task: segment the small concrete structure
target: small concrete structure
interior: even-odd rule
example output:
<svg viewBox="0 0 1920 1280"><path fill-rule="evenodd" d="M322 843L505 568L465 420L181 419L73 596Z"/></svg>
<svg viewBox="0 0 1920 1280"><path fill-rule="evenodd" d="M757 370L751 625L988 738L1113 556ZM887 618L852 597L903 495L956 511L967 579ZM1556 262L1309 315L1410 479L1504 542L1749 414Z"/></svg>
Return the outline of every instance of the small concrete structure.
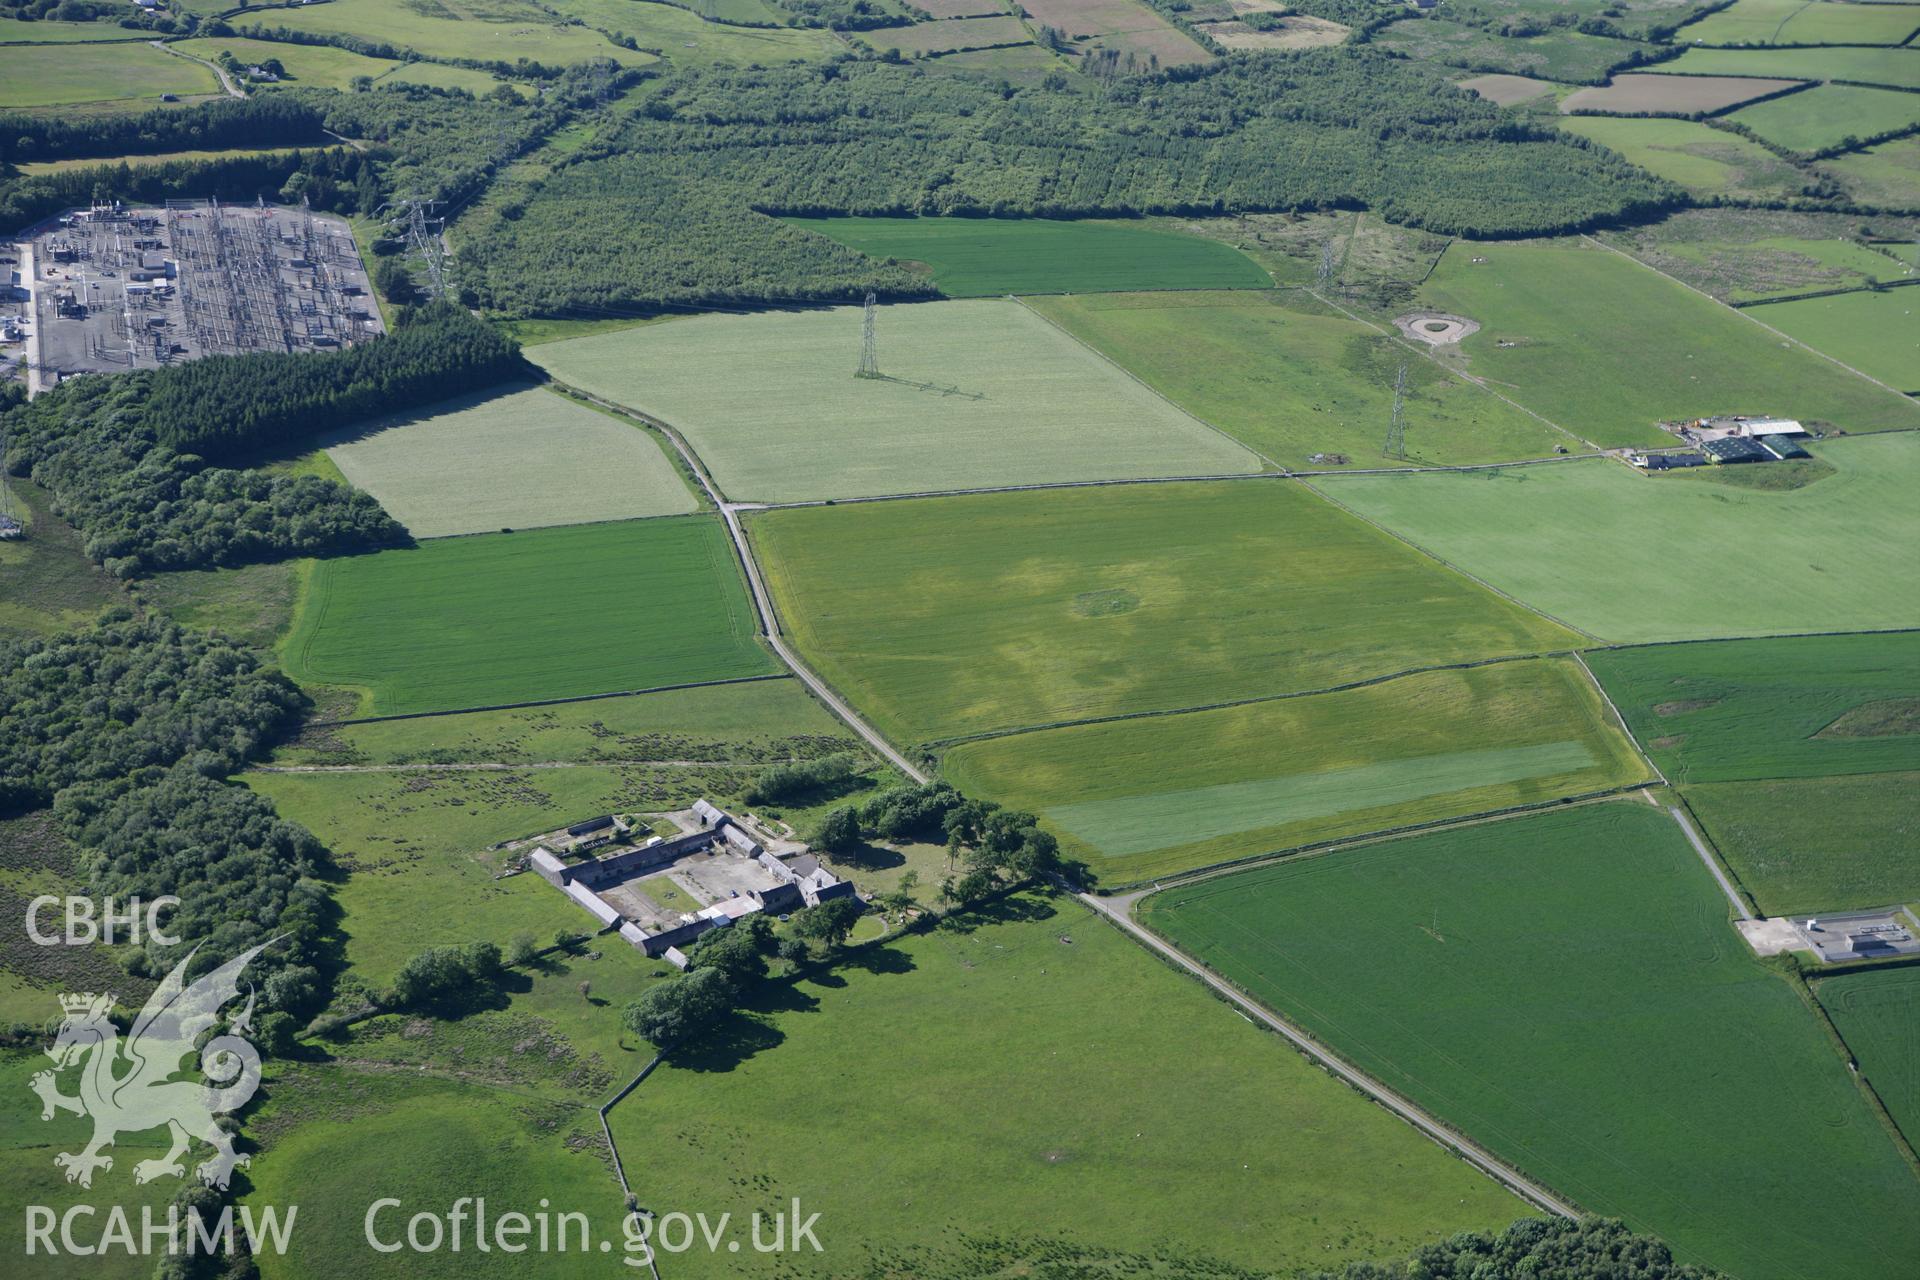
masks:
<svg viewBox="0 0 1920 1280"><path fill-rule="evenodd" d="M1739 922L1741 934L1760 956L1799 950L1821 964L1842 964L1920 954L1920 923L1902 906L1817 917L1777 918Z"/></svg>

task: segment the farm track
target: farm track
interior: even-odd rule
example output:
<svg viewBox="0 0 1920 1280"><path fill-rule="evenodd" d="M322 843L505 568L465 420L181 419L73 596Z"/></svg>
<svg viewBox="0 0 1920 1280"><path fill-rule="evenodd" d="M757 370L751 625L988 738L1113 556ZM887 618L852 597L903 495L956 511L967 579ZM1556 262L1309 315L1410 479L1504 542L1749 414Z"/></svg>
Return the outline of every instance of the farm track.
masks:
<svg viewBox="0 0 1920 1280"><path fill-rule="evenodd" d="M670 760L616 758L529 762L430 762L348 765L262 765L250 767L242 772L257 774L358 774L424 772L506 772L601 767L723 768L799 763L802 757L783 757L749 762L732 761Z"/></svg>
<svg viewBox="0 0 1920 1280"><path fill-rule="evenodd" d="M214 72L220 85L227 96L234 98L246 98L245 92L237 86L224 68L214 62L199 58L172 47L169 42L162 40L155 40L147 42L164 53L201 65Z"/></svg>
<svg viewBox="0 0 1920 1280"><path fill-rule="evenodd" d="M1580 1210L1408 1100L1328 1050L1308 1034L1241 992L1238 988L1132 918L1132 907L1147 891L1139 891L1122 897L1107 899L1091 893L1076 894L1084 904L1153 953L1196 978L1246 1016L1282 1036L1304 1055L1539 1209L1566 1218L1580 1218Z"/></svg>

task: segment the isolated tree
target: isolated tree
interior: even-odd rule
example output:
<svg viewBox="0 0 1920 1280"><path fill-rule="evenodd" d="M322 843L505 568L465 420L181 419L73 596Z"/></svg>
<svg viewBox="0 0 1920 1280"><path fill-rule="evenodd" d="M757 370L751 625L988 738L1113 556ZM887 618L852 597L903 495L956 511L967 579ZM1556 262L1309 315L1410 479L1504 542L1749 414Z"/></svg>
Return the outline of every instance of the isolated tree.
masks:
<svg viewBox="0 0 1920 1280"><path fill-rule="evenodd" d="M671 978L647 990L623 1010L623 1022L626 1027L664 1053L689 1041L692 1037L712 1026L732 1008L735 994L732 984L722 971L710 967Z"/></svg>
<svg viewBox="0 0 1920 1280"><path fill-rule="evenodd" d="M538 956L538 948L534 938L530 933L522 931L513 935L506 952L505 960L508 965L519 966L532 962Z"/></svg>
<svg viewBox="0 0 1920 1280"><path fill-rule="evenodd" d="M829 948L837 948L845 941L862 912L862 904L855 898L839 898L804 910L794 915L792 923L795 934L800 937L825 944Z"/></svg>

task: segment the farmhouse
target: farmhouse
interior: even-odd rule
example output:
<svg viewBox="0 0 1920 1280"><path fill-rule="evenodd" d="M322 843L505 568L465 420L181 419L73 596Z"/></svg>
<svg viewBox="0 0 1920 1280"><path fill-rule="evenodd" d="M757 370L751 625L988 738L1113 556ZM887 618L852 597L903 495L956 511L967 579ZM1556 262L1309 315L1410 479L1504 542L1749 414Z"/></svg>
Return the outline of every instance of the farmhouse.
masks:
<svg viewBox="0 0 1920 1280"><path fill-rule="evenodd" d="M698 827L681 834L570 863L544 845L534 848L527 867L585 909L604 931L615 931L645 955L685 966L677 948L710 930L762 911L782 915L840 898L858 898L853 884L836 876L809 853L787 862L761 846L735 818L702 799L685 814ZM642 892L635 897L626 886L690 859L675 879L700 888L699 897L712 899L698 911L666 915ZM631 825L616 815L599 815L565 828L565 851L576 855L631 834Z"/></svg>

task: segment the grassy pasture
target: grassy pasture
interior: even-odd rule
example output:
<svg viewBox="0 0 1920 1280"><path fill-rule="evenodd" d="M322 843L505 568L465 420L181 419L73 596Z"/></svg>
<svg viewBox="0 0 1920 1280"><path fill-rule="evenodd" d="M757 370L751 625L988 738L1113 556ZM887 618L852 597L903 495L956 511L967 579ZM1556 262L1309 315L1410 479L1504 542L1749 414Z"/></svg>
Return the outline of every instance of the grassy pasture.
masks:
<svg viewBox="0 0 1920 1280"><path fill-rule="evenodd" d="M661 1261L672 1276L1029 1274L1044 1266L1174 1275L1291 1272L1362 1257L1388 1259L1427 1237L1520 1215L1520 1202L1216 1003L1070 899L1022 897L952 928L908 936L852 959L821 982L801 977L758 996L716 1047L659 1069L609 1116L620 1150L673 1153L648 1165L644 1201L657 1211L749 1212L797 1196L821 1217L819 1259L694 1251ZM794 1105L798 1081L828 1082L851 1106Z"/></svg>
<svg viewBox="0 0 1920 1280"><path fill-rule="evenodd" d="M1882 906L1903 901L1920 901L1920 872L1912 853L1920 834L1920 772L1882 772L1869 774L1692 784L1683 787L1688 803L1721 854L1764 914L1778 915Z"/></svg>
<svg viewBox="0 0 1920 1280"><path fill-rule="evenodd" d="M1907 209L1920 209L1920 137L1909 136L1861 151L1841 155L1821 162L1819 168L1836 176L1861 202Z"/></svg>
<svg viewBox="0 0 1920 1280"><path fill-rule="evenodd" d="M1754 310L1755 317L1825 353L1911 394L1920 390L1920 289L1894 289L1874 292L1858 292L1765 305Z"/></svg>
<svg viewBox="0 0 1920 1280"><path fill-rule="evenodd" d="M1481 321L1482 329L1461 344L1467 371L1501 386L1514 400L1603 445L1672 444L1657 422L1732 412L1763 412L1834 424L1852 432L1920 426L1920 407L1803 350L1619 253L1565 242L1451 246L1421 293L1423 303Z"/></svg>
<svg viewBox="0 0 1920 1280"><path fill-rule="evenodd" d="M642 0L551 0L547 7L602 31L631 36L642 48L656 50L671 61L699 67L717 62L777 64L795 59L823 59L844 48L827 30L783 27L745 27L729 25L728 5L742 6L732 16L745 20L778 23L786 21L786 16L745 0L721 0L717 22L707 22L685 7Z"/></svg>
<svg viewBox="0 0 1920 1280"><path fill-rule="evenodd" d="M1685 20L1693 11L1703 7L1701 0L1474 0L1470 7L1476 16L1498 16L1509 15L1552 20L1566 14L1579 18L1605 16L1616 27L1632 35L1650 35L1655 28L1670 28Z"/></svg>
<svg viewBox="0 0 1920 1280"><path fill-rule="evenodd" d="M1728 924L1725 902L1674 822L1660 809L1624 800L1346 850L1172 889L1142 904L1151 924L1388 1084L1592 1211L1662 1235L1684 1259L1723 1268L1748 1280L1793 1280L1819 1274L1874 1274L1888 1259L1920 1256L1920 1187L1828 1040L1788 985L1756 960ZM1846 1168L1845 1178L1807 1178L1814 1168Z"/></svg>
<svg viewBox="0 0 1920 1280"><path fill-rule="evenodd" d="M1040 84L1054 70L1071 70L1071 65L1062 56L1034 45L1023 45L997 49L965 51L924 60L922 66L934 73L990 75L1017 85L1030 86Z"/></svg>
<svg viewBox="0 0 1920 1280"><path fill-rule="evenodd" d="M1352 690L1179 715L1058 729L962 744L946 754L943 769L964 790L1037 812L1072 854L1086 860L1106 883L1127 883L1306 844L1591 792L1651 778L1592 687L1571 660L1549 659L1416 675Z"/></svg>
<svg viewBox="0 0 1920 1280"><path fill-rule="evenodd" d="M882 379L856 379L862 325L860 308L699 318L538 346L529 357L572 386L665 420L684 433L727 495L736 500L787 501L1054 481L1256 472L1259 459L1176 409L1016 302L979 300L884 307L878 313L877 338Z"/></svg>
<svg viewBox="0 0 1920 1280"><path fill-rule="evenodd" d="M64 44L56 51L28 45L0 45L0 108L17 108L156 98L165 93L183 96L214 93L219 87L211 70L143 43Z"/></svg>
<svg viewBox="0 0 1920 1280"><path fill-rule="evenodd" d="M925 218L848 218L788 218L789 223L828 237L876 258L926 264L939 290L952 297L1039 293L1078 293L1146 289L1266 289L1272 281L1251 259L1224 243L1142 222L1070 221L1044 219Z"/></svg>
<svg viewBox="0 0 1920 1280"><path fill-rule="evenodd" d="M1920 1132L1920 1026L1920 970L1909 969L1890 972L1842 975L1817 982L1813 988L1861 1065L1862 1071L1911 1143Z"/></svg>
<svg viewBox="0 0 1920 1280"><path fill-rule="evenodd" d="M1551 456L1557 446L1579 447L1578 442L1401 346L1395 340L1300 293L1155 293L1037 299L1032 306L1181 406L1288 468L1315 468L1313 453L1345 452L1360 466L1401 465L1382 456L1384 425L1391 416L1396 371L1407 365L1406 442L1408 464L1465 464Z"/></svg>
<svg viewBox="0 0 1920 1280"><path fill-rule="evenodd" d="M1920 124L1920 94L1848 85L1821 85L1803 92L1747 107L1732 113L1727 119L1752 129L1761 138L1792 151L1812 153L1845 143L1848 139L1863 139Z"/></svg>
<svg viewBox="0 0 1920 1280"><path fill-rule="evenodd" d="M658 440L638 426L542 389L522 385L495 388L343 431L330 438L326 451L350 482L373 495L418 538L689 513L697 508L695 497Z"/></svg>
<svg viewBox="0 0 1920 1280"><path fill-rule="evenodd" d="M230 53L244 66L277 59L287 71L287 83L345 90L358 75L378 79L404 65L394 60L366 56L349 50L321 45L302 45L241 38L204 38L180 41L173 47L206 61L217 61L221 53ZM470 72L466 73L485 81L489 88L498 81L484 73Z"/></svg>
<svg viewBox="0 0 1920 1280"><path fill-rule="evenodd" d="M1697 122L1672 119L1640 119L1597 117L1574 117L1558 120L1558 128L1595 141L1662 178L1702 195L1737 195L1762 198L1783 196L1799 190L1807 182L1804 173L1751 140Z"/></svg>
<svg viewBox="0 0 1920 1280"><path fill-rule="evenodd" d="M0 543L0 636L47 634L80 626L122 600L120 589L85 556L83 538L73 527L49 511L47 495L28 480L5 476L0 482L12 496L15 515L27 526L28 538Z"/></svg>
<svg viewBox="0 0 1920 1280"><path fill-rule="evenodd" d="M262 1205L301 1206L289 1253L259 1257L260 1273L270 1280L295 1280L351 1274L419 1278L527 1275L527 1256L475 1249L473 1221L467 1221L460 1251L378 1253L367 1243L365 1220L376 1199L399 1199L375 1220L380 1239L404 1241L409 1217L422 1210L444 1216L457 1196L485 1196L490 1214L579 1212L588 1215L596 1243L604 1235L620 1249L623 1208L618 1184L604 1162L604 1142L592 1107L468 1084L448 1077L333 1065L276 1066L263 1091L268 1098L252 1124L268 1136L249 1173L254 1188L245 1201ZM560 1277L607 1275L608 1255L580 1247L576 1228L566 1248L538 1253L538 1275Z"/></svg>
<svg viewBox="0 0 1920 1280"><path fill-rule="evenodd" d="M1320 500L1293 481L1272 480L1081 489L780 510L753 516L747 525L788 636L815 668L890 734L908 743L1120 713L1169 709L1317 688L1426 665L1566 647L1570 633L1503 601Z"/></svg>
<svg viewBox="0 0 1920 1280"><path fill-rule="evenodd" d="M655 56L618 47L599 32L585 27L564 25L540 7L517 0L496 0L459 7L397 4L384 0L330 0L324 4L241 15L239 29L243 35L256 24L266 30L282 28L321 34L347 34L431 56L511 63L523 58L550 65L564 65L594 58L609 58L629 67L655 62Z"/></svg>
<svg viewBox="0 0 1920 1280"><path fill-rule="evenodd" d="M415 548L323 561L316 564L293 632L281 650L285 667L298 681L359 689L368 714L448 710L755 674L773 670L772 658L756 643L754 622L725 533L716 518L684 517L439 540Z"/></svg>
<svg viewBox="0 0 1920 1280"><path fill-rule="evenodd" d="M1676 783L1920 770L1920 632L1727 641L1595 651L1586 660L1657 764ZM1911 705L1903 721L1899 709Z"/></svg>
<svg viewBox="0 0 1920 1280"><path fill-rule="evenodd" d="M1646 68L1650 73L1678 75L1751 76L1797 79L1836 80L1906 89L1920 88L1920 51L1894 48L1819 47L1779 49L1739 49L1691 48L1676 59Z"/></svg>
<svg viewBox="0 0 1920 1280"><path fill-rule="evenodd" d="M907 56L920 57L960 51L1031 44L1031 37L1022 21L1010 15L998 15L923 22L906 27L885 28L863 33L857 37L862 43L878 51L893 49Z"/></svg>
<svg viewBox="0 0 1920 1280"><path fill-rule="evenodd" d="M1920 514L1908 497L1920 481L1920 437L1901 433L1815 445L1818 455L1838 472L1801 489L1778 492L1639 475L1612 461L1584 461L1500 472L1326 478L1324 491L1439 556L1554 617L1615 643L1920 626L1920 593L1906 551L1920 535ZM1738 554L1672 550L1737 546Z"/></svg>
<svg viewBox="0 0 1920 1280"><path fill-rule="evenodd" d="M191 150L106 157L79 157L47 161L22 162L17 167L22 174L30 176L76 169L125 165L134 168L177 162L199 161L246 156L268 156L283 155L300 148L288 147L263 147L259 148L231 148L216 150Z"/></svg>
<svg viewBox="0 0 1920 1280"><path fill-rule="evenodd" d="M1676 38L1689 44L1720 45L1901 45L1920 28L1920 9L1891 4L1834 3L1827 0L1738 0L1731 6L1685 27Z"/></svg>
<svg viewBox="0 0 1920 1280"><path fill-rule="evenodd" d="M1592 111L1630 115L1645 113L1671 113L1681 115L1717 112L1746 101L1791 87L1800 81L1738 77L1676 76L1625 73L1615 76L1604 86L1582 88L1561 101L1561 112Z"/></svg>
<svg viewBox="0 0 1920 1280"><path fill-rule="evenodd" d="M1438 18L1419 18L1396 22L1375 36L1372 42L1410 58L1482 72L1497 72L1561 81L1594 81L1644 47L1637 42L1561 29L1535 37L1508 37L1471 25Z"/></svg>
<svg viewBox="0 0 1920 1280"><path fill-rule="evenodd" d="M0 44L49 44L139 41L153 38L151 33L124 28L109 22L65 22L54 20L24 20L12 17L0 18Z"/></svg>

